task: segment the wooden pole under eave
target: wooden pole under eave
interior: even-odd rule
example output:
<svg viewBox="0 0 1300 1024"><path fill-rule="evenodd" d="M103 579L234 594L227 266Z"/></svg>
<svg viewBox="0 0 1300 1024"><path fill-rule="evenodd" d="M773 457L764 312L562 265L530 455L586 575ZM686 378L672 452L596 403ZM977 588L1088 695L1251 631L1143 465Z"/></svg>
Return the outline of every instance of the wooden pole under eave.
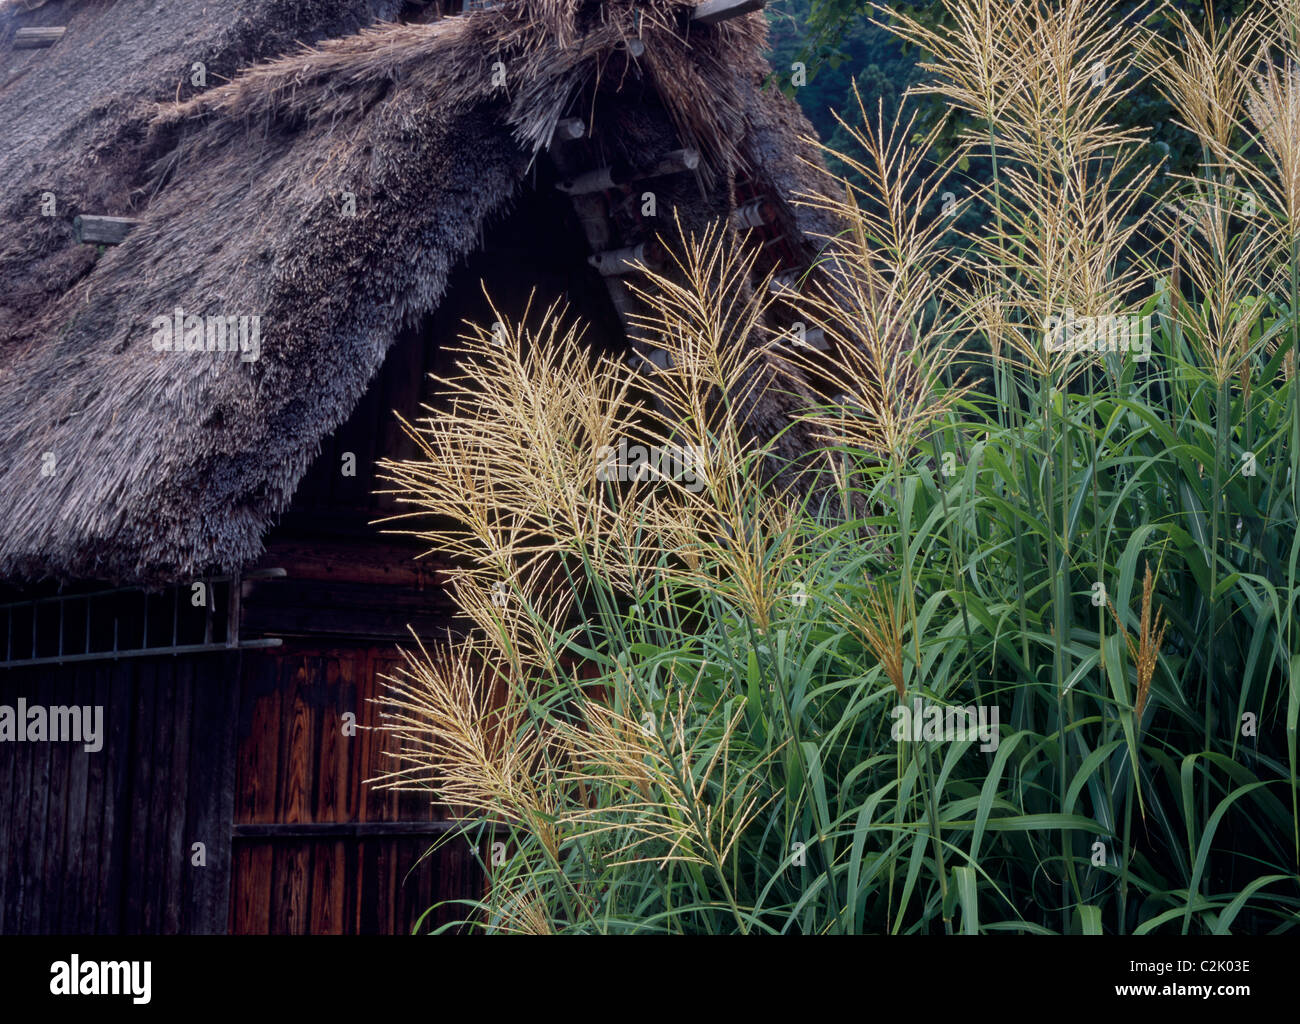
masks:
<svg viewBox="0 0 1300 1024"><path fill-rule="evenodd" d="M654 166L639 172L626 168L601 167L557 183L558 189L571 195L580 195L609 190L636 180L696 170L701 158L696 150L687 148L673 151L663 155Z"/></svg>
<svg viewBox="0 0 1300 1024"><path fill-rule="evenodd" d="M14 48L41 48L51 46L61 38L66 31L66 27L48 27L46 28L21 28L16 31L14 37Z"/></svg>
<svg viewBox="0 0 1300 1024"><path fill-rule="evenodd" d="M763 9L765 5L765 0L705 0L705 2L698 4L693 11L691 20L696 24L711 25Z"/></svg>
<svg viewBox="0 0 1300 1024"><path fill-rule="evenodd" d="M775 212L770 202L762 197L739 207L733 211L730 219L733 226L739 230L750 230L771 223L775 218Z"/></svg>
<svg viewBox="0 0 1300 1024"><path fill-rule="evenodd" d="M74 218L73 224L74 236L79 243L116 245L121 243L141 221L133 218L81 215Z"/></svg>
<svg viewBox="0 0 1300 1024"><path fill-rule="evenodd" d="M635 274L643 268L658 270L663 266L663 254L658 245L652 242L643 242L625 248L598 253L589 257L589 262L602 276L607 278Z"/></svg>
<svg viewBox="0 0 1300 1024"><path fill-rule="evenodd" d="M586 134L586 124L582 118L571 117L562 119L557 124L552 139L563 141L573 141L583 138Z"/></svg>

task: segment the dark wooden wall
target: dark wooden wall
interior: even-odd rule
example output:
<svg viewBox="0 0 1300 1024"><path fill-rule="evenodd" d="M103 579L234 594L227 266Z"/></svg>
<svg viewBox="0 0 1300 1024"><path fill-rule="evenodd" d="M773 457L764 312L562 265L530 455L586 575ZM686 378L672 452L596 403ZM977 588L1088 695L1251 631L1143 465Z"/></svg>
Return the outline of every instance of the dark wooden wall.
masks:
<svg viewBox="0 0 1300 1024"><path fill-rule="evenodd" d="M228 896L236 660L225 653L182 658L150 658L75 666L32 668L0 672L0 703L12 705L22 696L32 705L103 705L103 748L92 754L79 743L0 743L0 932L34 934L223 932L226 927ZM205 843L206 866L191 865L192 844Z"/></svg>
<svg viewBox="0 0 1300 1024"><path fill-rule="evenodd" d="M399 663L394 650L359 646L328 648L294 645L288 650L246 656L236 761L234 866L229 930L235 933L410 933L423 914L440 901L478 895L483 883L477 860L464 839L439 836L433 828L419 835L420 826L443 818L427 794L398 794L362 784L393 766L384 754L394 748L390 734L369 727L378 724L379 677ZM427 916L421 931L464 915L448 907ZM311 826L348 825L314 835ZM345 714L352 713L361 728L348 729Z"/></svg>
<svg viewBox="0 0 1300 1024"><path fill-rule="evenodd" d="M357 646L328 649L294 645L274 651L163 657L0 673L0 704L103 705L103 747L92 754L79 743L0 743L0 934L259 933L408 933L435 903L480 893L483 877L469 844L421 827L441 818L427 797L381 791L362 784L383 770L390 737L377 729L379 676L397 663L395 649ZM295 835L294 826L347 826L330 835ZM449 908L427 915L422 931L459 916ZM194 842L205 845L206 865L192 864ZM358 728L345 730L343 713L354 713Z"/></svg>

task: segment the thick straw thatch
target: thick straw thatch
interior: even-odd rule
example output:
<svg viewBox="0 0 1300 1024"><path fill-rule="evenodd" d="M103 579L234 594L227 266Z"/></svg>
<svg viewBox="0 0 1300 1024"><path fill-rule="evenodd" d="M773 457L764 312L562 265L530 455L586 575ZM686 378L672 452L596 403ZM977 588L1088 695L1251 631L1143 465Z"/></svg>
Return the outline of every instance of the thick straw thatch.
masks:
<svg viewBox="0 0 1300 1024"><path fill-rule="evenodd" d="M202 6L176 0L95 0L22 14L0 7L0 172L6 185L0 221L0 576L163 581L250 563L325 438L352 410L400 329L437 307L453 266L478 243L484 223L516 197L560 117L579 114L594 127L617 121L610 144L635 161L638 90L622 87L639 73L657 97L657 115L683 143L700 149L703 205L714 209L742 166L787 190L810 184L797 136L811 131L786 99L761 90L763 20L755 15L706 30L688 29L681 0L509 0L482 11L430 23L378 24L401 14L397 0L207 0ZM259 359L155 352L152 323L180 307L188 313L261 316ZM135 216L143 222L122 245L102 251L72 241L71 220L78 212ZM9 40L18 25L61 24L69 31L52 49L13 51ZM189 84L198 60L215 83L202 92ZM357 196L357 217L340 216L340 192ZM624 41L637 34L645 53L633 63ZM41 216L46 192L57 197L57 216ZM498 60L507 73L504 89L493 83Z"/></svg>

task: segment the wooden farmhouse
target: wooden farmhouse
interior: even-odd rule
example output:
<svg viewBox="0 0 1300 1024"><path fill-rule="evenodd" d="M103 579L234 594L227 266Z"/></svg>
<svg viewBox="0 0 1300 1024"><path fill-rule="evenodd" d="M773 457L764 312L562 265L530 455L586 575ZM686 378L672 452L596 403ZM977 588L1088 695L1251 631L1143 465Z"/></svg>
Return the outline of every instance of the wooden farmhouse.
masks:
<svg viewBox="0 0 1300 1024"><path fill-rule="evenodd" d="M377 0L12 0L0 6L0 835L0 933L410 933L455 916L430 906L479 891L483 851L443 842L445 809L365 786L386 765L372 697L410 639L455 629L437 558L374 523L394 511L374 477L376 460L413 454L394 413L415 417L464 322L489 317L485 291L505 314L563 297L603 348L655 359L644 339L629 338L627 276L657 256L660 232L725 220L759 253L756 270L798 273L814 265L826 224L792 199L818 180L810 126L767 78L764 16L756 0L508 0L492 3Z"/></svg>

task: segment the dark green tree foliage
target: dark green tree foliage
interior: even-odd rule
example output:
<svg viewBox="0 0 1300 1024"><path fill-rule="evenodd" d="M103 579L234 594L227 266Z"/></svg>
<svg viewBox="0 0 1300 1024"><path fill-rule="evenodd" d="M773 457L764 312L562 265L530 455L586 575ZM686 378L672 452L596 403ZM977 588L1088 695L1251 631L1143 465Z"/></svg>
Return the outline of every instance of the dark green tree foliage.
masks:
<svg viewBox="0 0 1300 1024"><path fill-rule="evenodd" d="M873 114L882 103L885 117L892 121L900 108L905 89L920 78L914 53L908 53L903 43L871 20L867 5L857 0L776 0L768 5L772 49L769 56L782 90L796 98L822 140L837 152L853 153L855 144L834 118L836 112L853 124L859 119L858 104L853 91L855 80L865 105ZM807 85L796 87L793 83L793 66L798 61L807 69ZM835 170L844 169L832 159Z"/></svg>
<svg viewBox="0 0 1300 1024"><path fill-rule="evenodd" d="M926 56L903 44L873 21L887 21L888 14L870 0L774 0L767 5L773 34L771 60L785 90L795 95L822 139L838 150L850 152L849 140L836 121L831 110L852 121L859 116L852 85L856 79L868 114L874 115L882 101L887 119L893 116L907 87L924 78L915 65ZM1195 174L1201 154L1190 135L1176 125L1170 106L1150 84L1135 94L1125 119L1130 126L1154 126L1149 133L1153 162L1168 158L1167 173ZM1175 35L1175 15L1183 10L1199 28L1213 18L1228 23L1264 0L1167 0L1139 2L1124 0L1110 4L1117 19L1142 19L1155 33ZM952 22L937 0L894 0L883 5L891 12L903 12L931 27ZM911 100L918 113L917 131L923 131L949 113L940 99L926 96ZM964 124L959 117L950 117L937 143L936 157L950 153ZM808 68L808 85L798 89L790 85L790 65L802 60ZM988 168L974 163L968 169L975 181L988 181Z"/></svg>

